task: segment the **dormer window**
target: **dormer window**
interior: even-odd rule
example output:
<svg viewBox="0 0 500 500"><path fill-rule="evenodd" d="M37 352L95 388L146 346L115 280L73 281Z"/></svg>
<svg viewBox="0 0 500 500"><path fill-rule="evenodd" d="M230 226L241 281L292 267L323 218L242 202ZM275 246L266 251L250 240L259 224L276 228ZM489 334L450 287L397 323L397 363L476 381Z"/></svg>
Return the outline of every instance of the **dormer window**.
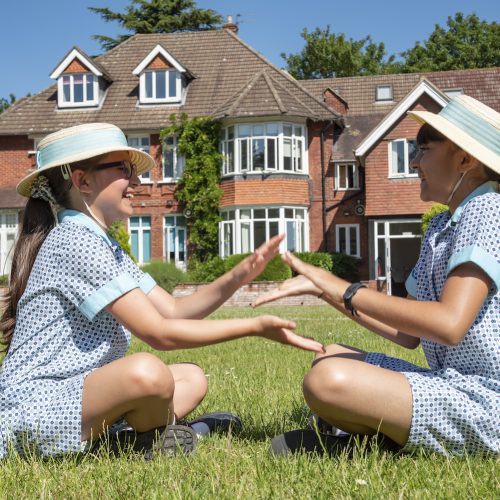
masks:
<svg viewBox="0 0 500 500"><path fill-rule="evenodd" d="M76 73L74 74L66 74L58 79L58 87L61 88L62 100L65 105L75 105L73 106L86 105L98 105L97 98L99 90L97 77L90 73Z"/></svg>
<svg viewBox="0 0 500 500"><path fill-rule="evenodd" d="M393 99L393 92L392 85L378 85L376 89L376 102L392 101Z"/></svg>
<svg viewBox="0 0 500 500"><path fill-rule="evenodd" d="M156 69L150 70L148 69L141 74L141 79L140 83L141 91L141 102L173 102L180 101L181 95L181 77L179 71L172 69Z"/></svg>
<svg viewBox="0 0 500 500"><path fill-rule="evenodd" d="M75 47L66 56L52 73L50 76L57 81L57 100L59 108L95 107L99 105L102 98L103 98L107 82L111 82L111 78L100 64Z"/></svg>
<svg viewBox="0 0 500 500"><path fill-rule="evenodd" d="M182 99L183 83L185 80L186 70L161 46L157 45L135 69L132 73L140 77L140 86L139 97L140 103L150 104L159 103L179 103Z"/></svg>

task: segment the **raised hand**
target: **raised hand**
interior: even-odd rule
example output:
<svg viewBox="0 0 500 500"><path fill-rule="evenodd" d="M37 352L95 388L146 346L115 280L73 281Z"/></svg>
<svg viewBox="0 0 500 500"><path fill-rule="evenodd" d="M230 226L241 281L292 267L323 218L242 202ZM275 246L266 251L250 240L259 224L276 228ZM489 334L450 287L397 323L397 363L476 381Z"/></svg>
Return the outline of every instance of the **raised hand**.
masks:
<svg viewBox="0 0 500 500"><path fill-rule="evenodd" d="M263 304L271 302L284 297L304 295L313 295L318 296L323 292L304 275L299 275L281 283L278 287L258 297L251 306L257 307Z"/></svg>
<svg viewBox="0 0 500 500"><path fill-rule="evenodd" d="M296 347L302 349L318 353L325 353L324 345L310 338L297 335L292 331L296 328L296 324L292 321L283 319L276 316L268 315L264 315L255 318L257 323L256 330L256 335L281 343Z"/></svg>
<svg viewBox="0 0 500 500"><path fill-rule="evenodd" d="M273 237L273 238L263 244L234 268L232 271L235 277L241 285L249 283L260 274L262 273L270 260L279 253L279 246L285 236L284 234Z"/></svg>

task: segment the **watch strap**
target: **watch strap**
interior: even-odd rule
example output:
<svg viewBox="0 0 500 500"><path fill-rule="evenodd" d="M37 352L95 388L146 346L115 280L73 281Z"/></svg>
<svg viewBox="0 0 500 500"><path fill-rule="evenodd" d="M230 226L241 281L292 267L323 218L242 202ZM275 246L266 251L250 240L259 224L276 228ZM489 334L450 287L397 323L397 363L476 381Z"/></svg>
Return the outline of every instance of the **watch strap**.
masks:
<svg viewBox="0 0 500 500"><path fill-rule="evenodd" d="M353 316L358 314L356 310L352 304L352 299L357 292L361 288L366 288L366 286L360 282L357 282L350 285L346 290L343 295L343 299L346 310L350 311Z"/></svg>

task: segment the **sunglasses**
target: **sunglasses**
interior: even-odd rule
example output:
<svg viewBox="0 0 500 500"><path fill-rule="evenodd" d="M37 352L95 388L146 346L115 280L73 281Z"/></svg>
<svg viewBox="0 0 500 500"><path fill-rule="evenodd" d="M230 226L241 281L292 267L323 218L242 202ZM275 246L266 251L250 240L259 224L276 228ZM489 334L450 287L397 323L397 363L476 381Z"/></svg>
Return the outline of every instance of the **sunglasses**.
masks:
<svg viewBox="0 0 500 500"><path fill-rule="evenodd" d="M136 173L136 166L131 162L127 160L118 161L99 165L94 170L103 170L111 168L121 168L122 172L125 179L131 179L132 175Z"/></svg>

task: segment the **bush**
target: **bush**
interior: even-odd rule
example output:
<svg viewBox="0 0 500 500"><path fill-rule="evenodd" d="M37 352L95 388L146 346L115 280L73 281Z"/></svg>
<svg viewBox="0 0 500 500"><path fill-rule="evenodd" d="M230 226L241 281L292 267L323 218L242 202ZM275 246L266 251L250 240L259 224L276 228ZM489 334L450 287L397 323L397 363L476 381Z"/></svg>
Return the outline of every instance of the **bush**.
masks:
<svg viewBox="0 0 500 500"><path fill-rule="evenodd" d="M433 217L447 210L448 210L448 206L441 204L435 204L422 215L421 222L421 230L422 236L424 236L431 221Z"/></svg>
<svg viewBox="0 0 500 500"><path fill-rule="evenodd" d="M203 283L211 282L225 273L225 262L220 256L215 256L206 261L202 262L193 257L189 260L188 269L187 280L192 282Z"/></svg>
<svg viewBox="0 0 500 500"><path fill-rule="evenodd" d="M176 285L180 283L185 283L187 279L186 273L176 267L174 263L170 262L154 261L143 266L142 269L144 272L149 273L159 286L166 290L167 292L172 293Z"/></svg>
<svg viewBox="0 0 500 500"><path fill-rule="evenodd" d="M0 287L7 287L8 285L8 275L0 275Z"/></svg>
<svg viewBox="0 0 500 500"><path fill-rule="evenodd" d="M332 271L333 260L331 254L322 252L298 252L293 254L303 261L307 263L324 269L328 271Z"/></svg>
<svg viewBox="0 0 500 500"><path fill-rule="evenodd" d="M116 240L120 245L125 252L131 257L134 262L137 262L135 258L132 253L131 248L129 235L126 227L123 221L119 220L113 223L112 223L108 230L108 235Z"/></svg>
<svg viewBox="0 0 500 500"><path fill-rule="evenodd" d="M333 263L332 267L331 272L340 277L349 281L354 282L359 281L359 272L358 267L361 259L341 253L331 253Z"/></svg>
<svg viewBox="0 0 500 500"><path fill-rule="evenodd" d="M279 255L273 258L268 264L263 272L253 280L254 282L263 281L284 281L292 276L290 268L282 261ZM238 264L250 254L236 254L228 257L225 261L226 272L230 270Z"/></svg>

